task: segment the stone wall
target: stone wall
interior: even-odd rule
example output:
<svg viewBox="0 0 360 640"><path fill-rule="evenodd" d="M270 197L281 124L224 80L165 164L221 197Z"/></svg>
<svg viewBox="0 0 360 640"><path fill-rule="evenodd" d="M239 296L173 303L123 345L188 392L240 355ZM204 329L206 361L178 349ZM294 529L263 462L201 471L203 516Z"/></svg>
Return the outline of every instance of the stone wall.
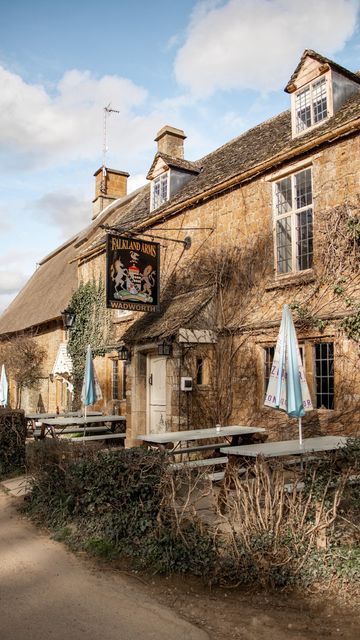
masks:
<svg viewBox="0 0 360 640"><path fill-rule="evenodd" d="M334 143L295 163L290 163L185 211L158 225L186 229L193 226L198 230L171 233L171 237L183 239L186 234L191 236L192 248L185 252L181 244L161 241L161 288L163 292L175 272L179 283L186 277L194 277L194 266L210 256L218 257L240 248L239 263L234 265L228 292L224 289L215 328L227 334L235 353L233 359L225 420L229 424L253 424L268 427L273 437L293 437L295 427L284 414L263 408L264 389L264 347L275 345L283 304L297 303L324 321L324 327L304 325L298 327L298 337L304 348L307 379L314 399L314 342L334 341L335 375L335 410L318 409L304 419L304 434L355 432L359 427L358 411L360 395L358 345L344 336L338 321L346 311L343 298L334 295L334 283L324 282L324 257L329 239L322 226L325 213L345 203L358 207L360 190L360 138L353 136ZM272 197L272 181L312 165L314 214L314 264L312 270L276 278L274 260ZM171 400L167 412L167 428L174 430L186 426L189 419L192 426L205 426L206 421L220 421L217 383L212 373L201 389L195 389L189 401L179 394L180 367L195 376L194 364L185 363L175 346L167 381ZM135 353L128 369L127 394L128 444L135 444L136 435L146 429L146 354L155 352L156 342L150 342L147 348ZM109 356L96 366L104 393L104 404L111 402ZM80 279L90 278L93 273L104 273L105 258L103 254L82 264L79 270ZM116 340L120 340L123 333L140 314L134 314L123 319L114 316ZM216 347L208 345L205 360L210 371L215 369ZM350 296L357 295L350 282L346 284ZM192 347L192 363L196 358L197 347ZM120 403L121 412L125 412L125 403ZM207 416L206 407L212 411Z"/></svg>

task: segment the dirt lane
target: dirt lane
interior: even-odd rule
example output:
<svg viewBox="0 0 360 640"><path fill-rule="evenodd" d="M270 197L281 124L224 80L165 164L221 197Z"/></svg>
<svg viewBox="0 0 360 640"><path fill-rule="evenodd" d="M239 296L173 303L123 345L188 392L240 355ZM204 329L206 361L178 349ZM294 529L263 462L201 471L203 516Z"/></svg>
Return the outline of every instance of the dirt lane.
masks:
<svg viewBox="0 0 360 640"><path fill-rule="evenodd" d="M207 640L209 636L203 631L184 620L165 606L160 605L130 581L118 575L93 569L91 564L69 553L63 545L52 540L40 532L16 512L13 500L0 489L0 640L82 640L153 640Z"/></svg>

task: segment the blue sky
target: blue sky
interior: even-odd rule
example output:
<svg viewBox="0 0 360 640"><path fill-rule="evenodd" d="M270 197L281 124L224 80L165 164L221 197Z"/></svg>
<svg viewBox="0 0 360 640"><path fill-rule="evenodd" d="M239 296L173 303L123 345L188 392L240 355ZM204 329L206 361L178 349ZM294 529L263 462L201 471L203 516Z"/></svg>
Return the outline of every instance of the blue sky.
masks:
<svg viewBox="0 0 360 640"><path fill-rule="evenodd" d="M184 129L186 134L185 153L187 159L196 159L289 106L289 99L283 88L305 48L313 48L352 70L360 69L359 0L259 0L184 0L180 2L107 0L103 5L97 0L46 0L0 0L0 312L7 306L44 256L90 221L94 184L93 173L102 163L102 109L108 103L121 112L109 118L107 166L130 172L129 190L145 183L145 177L156 149L154 139L157 131L166 123Z"/></svg>

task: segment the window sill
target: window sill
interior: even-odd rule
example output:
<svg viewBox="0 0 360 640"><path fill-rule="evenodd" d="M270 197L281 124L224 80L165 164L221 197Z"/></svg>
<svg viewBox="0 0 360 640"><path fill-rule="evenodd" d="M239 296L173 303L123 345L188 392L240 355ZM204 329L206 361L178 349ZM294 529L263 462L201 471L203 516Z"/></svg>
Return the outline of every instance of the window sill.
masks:
<svg viewBox="0 0 360 640"><path fill-rule="evenodd" d="M266 291L281 289L294 286L299 286L310 283L315 281L316 278L313 270L311 269L303 272L299 272L295 274L291 274L283 276L277 276L275 281L272 282L265 287Z"/></svg>

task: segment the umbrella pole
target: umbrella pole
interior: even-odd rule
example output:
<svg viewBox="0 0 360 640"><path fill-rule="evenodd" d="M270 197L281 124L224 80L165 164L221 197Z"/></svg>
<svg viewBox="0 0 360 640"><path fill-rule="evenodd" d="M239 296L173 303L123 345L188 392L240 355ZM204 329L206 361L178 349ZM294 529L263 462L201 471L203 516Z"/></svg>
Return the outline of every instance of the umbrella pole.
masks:
<svg viewBox="0 0 360 640"><path fill-rule="evenodd" d="M302 419L300 416L298 420L299 432L299 443L301 447L303 445L302 430Z"/></svg>
<svg viewBox="0 0 360 640"><path fill-rule="evenodd" d="M86 431L87 412L87 405L85 405L84 408L84 415L85 421L84 428L83 439L85 439Z"/></svg>

